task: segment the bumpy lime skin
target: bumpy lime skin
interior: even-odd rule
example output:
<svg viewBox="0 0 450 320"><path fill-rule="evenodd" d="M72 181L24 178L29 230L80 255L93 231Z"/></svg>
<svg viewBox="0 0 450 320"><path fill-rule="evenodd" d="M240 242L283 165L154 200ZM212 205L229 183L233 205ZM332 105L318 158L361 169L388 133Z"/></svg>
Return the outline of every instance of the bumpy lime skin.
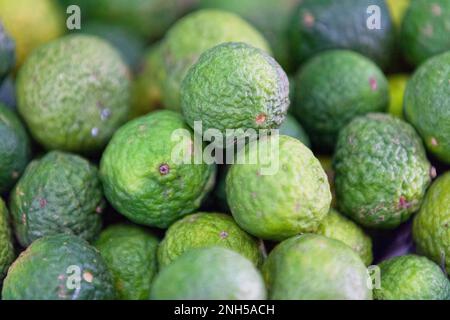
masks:
<svg viewBox="0 0 450 320"><path fill-rule="evenodd" d="M69 35L42 46L33 52L19 72L17 83L18 109L28 126L33 137L46 148L85 153L97 151L107 143L116 129L126 120L129 109L129 72L119 53L107 42L94 36L84 35Z"/></svg>
<svg viewBox="0 0 450 320"><path fill-rule="evenodd" d="M261 264L263 259L263 253L260 248L260 243L254 238L249 235L238 226L230 215L218 213L202 213L202 212L187 216L171 225L167 231L163 240L158 250L158 258L159 266L162 268L170 264L185 252L192 249L215 246L225 247L238 253L250 260L257 266Z"/></svg>
<svg viewBox="0 0 450 320"><path fill-rule="evenodd" d="M101 215L104 205L103 193L97 168L82 157L75 155L58 151L52 151L40 159L32 161L26 169L23 175L11 193L10 206L12 218L16 236L20 244L25 247L40 237L61 233L68 233L77 235L86 240L91 240L99 233L102 224Z"/></svg>
<svg viewBox="0 0 450 320"><path fill-rule="evenodd" d="M450 283L448 279L437 264L424 257L413 255L407 255L396 257L382 262L378 265L380 268L380 288L374 288L374 298L377 300L446 300L450 299Z"/></svg>
<svg viewBox="0 0 450 320"><path fill-rule="evenodd" d="M164 57L164 74L168 75L163 84L163 105L167 108L178 111L181 111L180 94L181 84L189 69L197 60L203 52L213 47L225 42L244 42L270 53L270 47L262 35L252 26L237 15L230 12L218 10L200 10L186 16L178 21L167 33L162 46L162 53Z"/></svg>
<svg viewBox="0 0 450 320"><path fill-rule="evenodd" d="M111 274L99 252L85 241L78 237L66 234L59 234L38 239L22 253L16 261L12 264L4 281L2 295L3 300L105 300L114 299L116 295L113 285Z"/></svg>
<svg viewBox="0 0 450 320"><path fill-rule="evenodd" d="M284 241L274 248L261 269L269 291L269 298L275 300L372 300L372 291L368 287L368 274L365 266L356 252L340 241L318 235L304 234Z"/></svg>
<svg viewBox="0 0 450 320"><path fill-rule="evenodd" d="M296 139L285 136L273 136L261 139L259 143L253 143L239 154L237 163L230 167L226 180L226 192L229 205L234 218L240 227L253 235L263 239L282 240L300 233L316 231L323 219L329 211L331 200L331 193L327 177L320 163L308 148ZM244 156L248 159L259 159L252 164L247 161L244 165L240 159ZM267 159L257 157L261 155L268 155ZM266 171L269 167L274 170ZM278 153L274 150L278 148ZM278 137L278 146L276 141Z"/></svg>
<svg viewBox="0 0 450 320"><path fill-rule="evenodd" d="M425 255L447 270L447 273L450 273L450 182L450 171L437 179L431 186L426 195L420 210L414 219L413 230L413 237L417 247L418 252Z"/></svg>
<svg viewBox="0 0 450 320"><path fill-rule="evenodd" d="M389 10L385 0L304 0L299 2L293 13L289 33L292 52L298 63L303 63L308 59L320 52L332 49L345 49L358 52L368 57L384 69L389 65L395 49L396 34ZM367 12L374 5L378 7L381 18L380 28L369 28L368 23L372 22L372 15Z"/></svg>
<svg viewBox="0 0 450 320"><path fill-rule="evenodd" d="M292 111L303 126L312 140L315 147L331 151L335 145L339 131L355 117L372 112L383 112L388 108L389 96L388 82L382 71L369 59L357 53L344 50L333 50L318 55L305 64L297 75Z"/></svg>
<svg viewBox="0 0 450 320"><path fill-rule="evenodd" d="M152 281L157 271L157 257L158 239L143 228L132 225L121 224L110 226L101 233L98 239L95 243L95 247L99 250L107 265L112 274L115 290L116 288L118 298L124 300L145 300L149 297Z"/></svg>
<svg viewBox="0 0 450 320"><path fill-rule="evenodd" d="M214 166L203 163L196 164L194 160L195 150L194 134L184 121L181 115L172 111L165 110L154 112L131 121L118 130L104 152L101 162L100 172L105 194L110 203L121 213L136 223L162 228L166 228L172 223L182 217L198 209L202 201L213 186L215 178ZM184 139L178 140L179 134L185 133Z"/></svg>
<svg viewBox="0 0 450 320"><path fill-rule="evenodd" d="M151 293L151 299L159 300L163 299L178 300L264 300L266 297L266 291L262 277L252 262L235 252L221 247L210 247L208 248L199 248L188 251L161 271L155 278Z"/></svg>
<svg viewBox="0 0 450 320"><path fill-rule="evenodd" d="M448 21L450 21L450 3L446 0L413 0L409 6L402 21L401 32L400 36L402 49L404 55L410 63L417 66L433 56L450 50L450 38L448 35L450 28Z"/></svg>
<svg viewBox="0 0 450 320"><path fill-rule="evenodd" d="M289 81L284 71L275 60L262 50L243 43L230 42L219 45L202 54L195 65L190 69L182 84L181 91L181 102L183 113L188 124L194 128L195 121L201 121L203 133L209 129L217 129L227 138L235 133L227 132L227 129L265 129L278 128L284 120L289 106Z"/></svg>
<svg viewBox="0 0 450 320"><path fill-rule="evenodd" d="M406 89L404 101L404 111L406 119L414 126L421 136L430 152L444 162L450 163L450 107L449 109L450 97L449 82L450 76L450 52L448 52L430 59L421 66L414 74L409 81Z"/></svg>
<svg viewBox="0 0 450 320"><path fill-rule="evenodd" d="M364 230L352 221L348 219L332 208L328 214L324 219L318 229L317 234L341 241L357 252L362 260L367 266L371 264L373 260L372 245L372 240L364 231Z"/></svg>
<svg viewBox="0 0 450 320"><path fill-rule="evenodd" d="M410 218L412 214L419 209L426 190L431 181L432 168L426 156L422 142L412 126L405 122L390 115L373 113L365 116L357 117L340 132L333 161L337 202L341 212L345 214L363 226L374 228L389 229L396 227Z"/></svg>
<svg viewBox="0 0 450 320"><path fill-rule="evenodd" d="M0 194L10 190L22 173L29 161L31 155L29 138L25 128L17 116L4 105L0 104Z"/></svg>
<svg viewBox="0 0 450 320"><path fill-rule="evenodd" d="M12 239L13 241L10 227L9 214L4 202L0 197L0 282L5 277L7 272L8 268L15 258L15 254Z"/></svg>
<svg viewBox="0 0 450 320"><path fill-rule="evenodd" d="M309 136L308 136L303 128L292 115L288 114L287 114L284 121L280 127L279 128L279 134L281 135L285 135L290 136L297 139L303 143L306 146L310 148L311 144Z"/></svg>

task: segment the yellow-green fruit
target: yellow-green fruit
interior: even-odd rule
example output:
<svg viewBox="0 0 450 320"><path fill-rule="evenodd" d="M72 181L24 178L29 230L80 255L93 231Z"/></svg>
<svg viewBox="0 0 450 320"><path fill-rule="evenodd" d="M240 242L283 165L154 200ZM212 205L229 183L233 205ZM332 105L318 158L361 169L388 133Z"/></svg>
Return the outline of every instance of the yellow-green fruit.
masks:
<svg viewBox="0 0 450 320"><path fill-rule="evenodd" d="M446 269L450 273L450 172L447 173L439 177L432 185L428 191L419 212L414 220L413 229L413 235L417 248L418 252L425 255Z"/></svg>
<svg viewBox="0 0 450 320"><path fill-rule="evenodd" d="M64 17L62 10L54 0L0 0L0 18L9 34L14 38L16 45L16 65L20 66L31 51L37 47L50 41L60 36L65 32Z"/></svg>
<svg viewBox="0 0 450 320"><path fill-rule="evenodd" d="M389 88L390 92L390 102L388 112L396 117L403 118L403 103L404 95L409 77L408 75L404 74L396 74L388 77Z"/></svg>
<svg viewBox="0 0 450 320"><path fill-rule="evenodd" d="M403 17L410 3L410 0L386 0L388 6L391 14L394 25L398 28L400 28Z"/></svg>
<svg viewBox="0 0 450 320"><path fill-rule="evenodd" d="M257 266L261 264L263 258L259 243L256 239L249 235L238 226L230 215L218 213L197 213L185 217L170 226L158 250L158 260L160 267L164 267L170 264L185 252L191 249L215 246L221 246L239 253L251 261Z"/></svg>
<svg viewBox="0 0 450 320"><path fill-rule="evenodd" d="M180 110L180 86L189 69L197 60L200 55L205 51L224 42L244 42L253 46L264 50L270 53L270 48L263 36L252 26L235 14L225 11L204 9L193 13L181 19L167 32L163 45L164 69L167 76L163 84L163 101L165 107L174 110Z"/></svg>
<svg viewBox="0 0 450 320"><path fill-rule="evenodd" d="M412 255L399 256L382 262L378 265L380 269L380 286L374 288L374 298L378 300L450 300L450 282L439 266L425 257L410 254Z"/></svg>
<svg viewBox="0 0 450 320"><path fill-rule="evenodd" d="M1 281L7 273L8 268L13 261L15 256L13 247L11 231L9 223L9 216L8 211L2 199L0 197L0 284L1 286Z"/></svg>
<svg viewBox="0 0 450 320"><path fill-rule="evenodd" d="M132 84L131 89L131 105L130 118L135 118L139 116L144 115L162 106L161 85L162 79L165 79L164 72L161 45L158 43L150 48L145 55L144 60L137 75Z"/></svg>
<svg viewBox="0 0 450 320"><path fill-rule="evenodd" d="M333 239L339 240L351 247L356 253L358 253L362 260L366 265L370 265L373 259L372 248L372 240L364 231L364 230L355 223L342 215L335 210L331 209L329 213L322 222L317 232L317 233Z"/></svg>
<svg viewBox="0 0 450 320"><path fill-rule="evenodd" d="M336 209L337 205L336 196L335 192L334 177L335 174L332 165L332 157L330 156L326 156L322 155L317 157L321 165L327 176L330 187L330 189L332 196L331 207Z"/></svg>
<svg viewBox="0 0 450 320"><path fill-rule="evenodd" d="M227 199L233 216L238 224L247 232L263 239L282 240L304 232L315 232L329 211L331 200L330 188L326 175L319 162L314 156L310 149L294 138L286 136L270 136L258 140L258 142L252 143L238 154L236 162L229 170L226 180L226 189Z"/></svg>

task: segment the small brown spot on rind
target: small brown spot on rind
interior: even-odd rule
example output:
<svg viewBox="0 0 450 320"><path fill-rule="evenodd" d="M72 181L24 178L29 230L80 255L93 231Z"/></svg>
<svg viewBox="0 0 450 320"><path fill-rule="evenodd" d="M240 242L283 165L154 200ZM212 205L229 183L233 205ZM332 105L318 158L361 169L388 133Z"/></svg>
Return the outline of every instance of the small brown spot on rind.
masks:
<svg viewBox="0 0 450 320"><path fill-rule="evenodd" d="M101 206L97 206L95 210L96 213L101 214L103 212L103 208Z"/></svg>
<svg viewBox="0 0 450 320"><path fill-rule="evenodd" d="M434 146L438 146L438 142L436 138L432 137L431 140L431 145Z"/></svg>
<svg viewBox="0 0 450 320"><path fill-rule="evenodd" d="M399 200L398 207L399 205L399 208L403 209L407 209L409 208L411 204L408 202L404 196L401 196Z"/></svg>
<svg viewBox="0 0 450 320"><path fill-rule="evenodd" d="M43 199L40 200L39 204L41 209L45 208L47 204L47 200L43 198Z"/></svg>
<svg viewBox="0 0 450 320"><path fill-rule="evenodd" d="M441 16L442 12L442 10L441 6L435 3L433 3L432 6L432 10L431 10L433 15L437 16Z"/></svg>
<svg viewBox="0 0 450 320"><path fill-rule="evenodd" d="M378 85L377 81L374 77L370 77L369 79L369 83L372 90L372 91L376 91L378 89Z"/></svg>
<svg viewBox="0 0 450 320"><path fill-rule="evenodd" d="M223 239L227 238L228 237L228 233L225 231L221 231L220 233L220 237Z"/></svg>
<svg viewBox="0 0 450 320"><path fill-rule="evenodd" d="M257 115L255 120L256 124L260 125L264 123L266 121L266 117L267 117L265 113L261 113Z"/></svg>
<svg viewBox="0 0 450 320"><path fill-rule="evenodd" d="M13 179L17 179L19 176L19 172L15 171L13 171L11 175Z"/></svg>
<svg viewBox="0 0 450 320"><path fill-rule="evenodd" d="M430 169L430 176L432 179L436 178L437 174L436 169L434 166L431 166Z"/></svg>
<svg viewBox="0 0 450 320"><path fill-rule="evenodd" d="M434 32L433 27L431 24L427 24L422 30L423 34L428 37L431 37L432 36Z"/></svg>
<svg viewBox="0 0 450 320"><path fill-rule="evenodd" d="M159 167L159 171L161 175L167 175L170 171L169 165L167 164L161 164Z"/></svg>
<svg viewBox="0 0 450 320"><path fill-rule="evenodd" d="M304 26L305 26L309 28L313 26L314 26L315 22L315 18L314 17L311 13L307 12L306 11L303 15L302 19Z"/></svg>
<svg viewBox="0 0 450 320"><path fill-rule="evenodd" d="M94 277L93 277L92 273L86 271L86 272L83 273L83 278L86 282L90 283L92 282Z"/></svg>

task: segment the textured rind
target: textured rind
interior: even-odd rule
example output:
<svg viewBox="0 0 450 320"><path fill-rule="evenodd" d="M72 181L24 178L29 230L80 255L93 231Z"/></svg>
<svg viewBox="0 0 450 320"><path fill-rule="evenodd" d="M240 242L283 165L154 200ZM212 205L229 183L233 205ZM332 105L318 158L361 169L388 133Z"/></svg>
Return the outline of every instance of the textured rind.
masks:
<svg viewBox="0 0 450 320"><path fill-rule="evenodd" d="M283 122L279 128L279 134L281 135L285 135L290 136L297 139L301 142L306 146L310 148L311 145L309 136L306 133L303 128L292 115L288 114L287 114L284 121Z"/></svg>
<svg viewBox="0 0 450 320"><path fill-rule="evenodd" d="M201 121L203 133L209 129L217 129L227 136L226 129L263 129L278 128L283 122L289 106L289 82L285 73L275 60L262 50L252 47L248 44L231 42L222 44L208 50L201 55L196 64L191 67L182 83L181 90L181 107L187 123L194 129L194 121ZM261 116L265 117L262 122L257 121Z"/></svg>
<svg viewBox="0 0 450 320"><path fill-rule="evenodd" d="M144 52L146 41L144 38L140 37L125 27L93 21L83 24L83 26L79 32L86 34L94 35L103 38L112 44L120 53L122 57L127 64L133 71L136 70Z"/></svg>
<svg viewBox="0 0 450 320"><path fill-rule="evenodd" d="M225 10L233 12L244 18L257 28L264 36L268 41L273 49L276 60L282 65L285 70L292 71L293 67L289 50L289 44L286 32L292 11L300 0L263 0L253 1L231 0L224 1L222 0L200 0L200 8L209 8Z"/></svg>
<svg viewBox="0 0 450 320"><path fill-rule="evenodd" d="M318 229L317 234L341 241L358 253L365 265L369 266L373 262L372 245L372 239L366 234L362 228L333 209L331 209L327 216L323 220Z"/></svg>
<svg viewBox="0 0 450 320"><path fill-rule="evenodd" d="M395 49L396 34L386 2L382 0L302 0L294 12L289 30L292 52L297 62L302 63L319 52L332 49L346 49L358 52L370 58L384 69L388 66ZM369 29L367 25L370 16L367 12L371 5L376 5L380 10L381 24L379 29Z"/></svg>
<svg viewBox="0 0 450 320"><path fill-rule="evenodd" d="M431 166L426 156L422 141L413 128L407 123L390 115L374 113L355 118L340 132L333 161L333 165L335 172L335 186L338 205L341 212L366 227L389 229L396 227L410 218L412 214L419 209L426 190L431 181Z"/></svg>
<svg viewBox="0 0 450 320"><path fill-rule="evenodd" d="M106 144L114 132L127 118L129 110L129 72L119 53L106 41L94 36L86 35L69 35L42 46L33 52L19 72L17 83L18 109L28 126L33 137L46 148L77 152L90 152L99 150Z"/></svg>
<svg viewBox="0 0 450 320"><path fill-rule="evenodd" d="M32 0L19 0L15 1L5 0L0 0L0 19L3 23L7 31L15 41L16 47L16 61L17 67L21 66L29 54L36 48L64 34L65 30L65 10L62 10L54 0L42 0L38 1Z"/></svg>
<svg viewBox="0 0 450 320"><path fill-rule="evenodd" d="M393 74L388 77L389 88L390 96L390 100L389 104L388 113L402 119L403 117L403 109L405 93L407 84L410 77L408 74Z"/></svg>
<svg viewBox="0 0 450 320"><path fill-rule="evenodd" d="M151 293L151 299L190 300L263 300L266 298L266 292L263 280L259 272L251 262L236 252L220 247L211 247L207 248L199 248L188 251L161 271L155 278Z"/></svg>
<svg viewBox="0 0 450 320"><path fill-rule="evenodd" d="M318 235L304 234L284 241L272 250L263 266L262 271L269 293L269 298L273 300L372 300L372 291L367 287L368 274L365 266L356 252L340 241Z"/></svg>
<svg viewBox="0 0 450 320"><path fill-rule="evenodd" d="M413 0L408 8L403 19L400 36L402 49L404 55L409 62L417 66L428 59L433 56L450 50L450 38L448 34L450 33L450 2L447 0Z"/></svg>
<svg viewBox="0 0 450 320"><path fill-rule="evenodd" d="M117 298L125 300L145 300L149 298L152 280L157 271L157 257L158 239L144 229L140 227L132 225L119 224L110 226L101 233L98 239L95 243L95 247L99 250L107 265L112 274L114 285L117 292Z"/></svg>
<svg viewBox="0 0 450 320"><path fill-rule="evenodd" d="M214 178L214 166L203 163L197 164L193 163L195 157L191 153L194 143L194 136L190 128L185 124L181 115L172 111L165 110L154 112L131 121L118 130L107 147L102 157L100 172L106 197L117 210L134 222L141 224L165 228L178 219L198 209L203 199L213 186ZM177 150L182 154L181 149L192 155L190 163L177 164L183 158L177 158ZM168 165L169 170L167 174L160 174L160 165ZM184 139L178 140L176 134L181 131L185 133Z"/></svg>
<svg viewBox="0 0 450 320"><path fill-rule="evenodd" d="M15 44L14 42L5 30L0 19L0 81L1 83L6 76L14 66L15 62Z"/></svg>
<svg viewBox="0 0 450 320"><path fill-rule="evenodd" d="M425 255L447 270L447 273L450 273L450 171L437 179L431 186L426 195L420 210L414 219L413 230L413 237L417 247L418 252Z"/></svg>
<svg viewBox="0 0 450 320"><path fill-rule="evenodd" d="M322 220L328 213L331 201L331 193L327 177L320 163L308 148L296 139L285 136L279 136L278 146L276 141L277 135L272 137L260 139L260 143L255 143L238 155L238 159L245 155L246 159L258 159L251 164L247 161L244 165L240 163L233 164L229 170L226 180L226 192L229 206L236 221L242 228L251 234L263 239L282 240L300 233L316 231ZM269 157L258 158L258 153Z"/></svg>
<svg viewBox="0 0 450 320"><path fill-rule="evenodd" d="M111 274L99 252L85 241L73 235L61 234L42 238L37 240L23 252L11 266L4 281L2 293L2 299L7 300L105 300L114 299L116 295L113 286ZM75 288L79 282L79 289Z"/></svg>
<svg viewBox="0 0 450 320"><path fill-rule="evenodd" d="M374 298L377 300L450 300L450 283L446 276L442 271L438 265L424 257L413 255L405 255L381 262L378 266L380 267L380 288L374 288Z"/></svg>
<svg viewBox="0 0 450 320"><path fill-rule="evenodd" d="M102 223L101 214L104 204L103 194L97 168L86 160L76 155L53 150L40 159L34 160L29 164L21 178L11 193L10 208L16 236L21 245L25 247L38 238L59 233L68 233L77 235L84 239L90 241L99 233Z"/></svg>
<svg viewBox="0 0 450 320"><path fill-rule="evenodd" d="M167 32L162 47L164 59L164 73L166 76L162 89L163 103L165 107L177 111L181 111L180 94L180 90L181 84L189 69L197 60L203 52L215 46L225 42L244 42L270 53L270 47L264 38L256 29L241 18L233 13L219 10L210 10L206 9L194 12L181 19Z"/></svg>
<svg viewBox="0 0 450 320"><path fill-rule="evenodd" d="M263 257L259 242L244 231L236 224L231 216L219 213L197 213L185 217L179 220L169 227L162 242L158 250L158 261L161 268L165 267L175 260L185 252L191 249L215 246L225 247L238 253L245 257L258 266L262 263Z"/></svg>
<svg viewBox="0 0 450 320"><path fill-rule="evenodd" d="M12 235L10 227L9 214L4 202L0 197L0 284L3 279L6 275L8 268L13 261L15 257L15 251L14 251Z"/></svg>
<svg viewBox="0 0 450 320"><path fill-rule="evenodd" d="M407 86L404 100L404 111L406 119L414 126L421 136L430 152L443 161L450 164L450 107L449 109L450 97L449 83L450 75L450 51L432 58L423 64L410 79Z"/></svg>
<svg viewBox="0 0 450 320"><path fill-rule="evenodd" d="M10 190L22 173L29 161L31 155L29 138L24 126L16 115L0 102L0 194Z"/></svg>
<svg viewBox="0 0 450 320"><path fill-rule="evenodd" d="M372 112L382 112L386 110L389 102L389 94L388 83L382 71L371 61L358 53L345 50L332 50L318 55L304 65L296 78L296 90L294 94L294 102L292 106L293 113L304 127L316 147L330 150L334 149L339 131L355 117Z"/></svg>

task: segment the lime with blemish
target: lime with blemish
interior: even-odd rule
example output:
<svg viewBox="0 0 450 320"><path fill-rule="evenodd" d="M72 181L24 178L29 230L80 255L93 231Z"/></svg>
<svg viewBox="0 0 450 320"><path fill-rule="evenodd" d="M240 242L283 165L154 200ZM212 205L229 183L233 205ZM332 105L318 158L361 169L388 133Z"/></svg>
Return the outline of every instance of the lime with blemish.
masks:
<svg viewBox="0 0 450 320"><path fill-rule="evenodd" d="M171 225L167 231L163 240L158 250L158 260L160 267L164 267L170 264L185 252L192 249L197 248L216 246L224 247L237 252L250 260L257 266L261 264L263 259L263 253L260 247L259 241L248 234L239 227L230 215L218 213L202 213L202 212L187 216Z"/></svg>
<svg viewBox="0 0 450 320"><path fill-rule="evenodd" d="M98 234L101 228L102 220L101 214L104 206L103 193L98 173L98 169L87 160L77 155L56 151L52 151L41 158L33 160L29 165L11 193L10 206L15 233L20 244L25 247L35 240L44 236L62 233L74 234L90 241Z"/></svg>
<svg viewBox="0 0 450 320"><path fill-rule="evenodd" d="M217 129L227 138L236 133L230 129L241 129L245 131L249 129L266 129L277 128L283 123L289 104L289 81L281 66L270 56L262 50L243 43L230 42L219 45L203 53L197 62L189 71L182 84L181 93L181 102L183 113L188 124L193 128L196 121L201 121L203 133L209 129ZM237 139L243 134L236 134Z"/></svg>
<svg viewBox="0 0 450 320"><path fill-rule="evenodd" d="M263 239L282 240L304 232L315 232L329 211L331 200L331 194L327 176L318 160L308 148L295 138L281 135L262 138L257 142L250 144L238 154L236 164L231 165L226 180L226 195L232 214L239 226L251 234ZM256 159L244 163L243 159Z"/></svg>
<svg viewBox="0 0 450 320"><path fill-rule="evenodd" d="M367 227L387 229L395 228L410 218L412 214L420 208L424 196L433 176L433 168L427 159L424 147L420 138L412 126L402 120L387 114L373 113L353 119L340 133L333 161L333 166L335 170L335 186L337 201L340 211L362 225Z"/></svg>
<svg viewBox="0 0 450 320"><path fill-rule="evenodd" d="M25 250L11 266L3 284L2 293L2 299L7 300L110 300L116 297L111 274L99 252L84 240L74 235L60 234L38 239Z"/></svg>
<svg viewBox="0 0 450 320"><path fill-rule="evenodd" d="M175 221L199 208L206 195L213 187L215 176L215 167L200 161L196 162L195 153L198 147L201 153L202 146L195 143L193 133L180 114L172 111L164 110L153 112L145 116L132 120L118 130L108 145L101 159L100 173L106 197L116 210L127 217L135 223L157 227L166 228Z"/></svg>
<svg viewBox="0 0 450 320"><path fill-rule="evenodd" d="M378 66L367 58L355 52L344 50L333 50L318 55L305 64L296 77L296 83L292 108L293 113L306 130L312 141L314 146L323 150L332 150L335 145L339 131L355 117L372 112L382 112L387 109L389 101L389 90L386 78Z"/></svg>

